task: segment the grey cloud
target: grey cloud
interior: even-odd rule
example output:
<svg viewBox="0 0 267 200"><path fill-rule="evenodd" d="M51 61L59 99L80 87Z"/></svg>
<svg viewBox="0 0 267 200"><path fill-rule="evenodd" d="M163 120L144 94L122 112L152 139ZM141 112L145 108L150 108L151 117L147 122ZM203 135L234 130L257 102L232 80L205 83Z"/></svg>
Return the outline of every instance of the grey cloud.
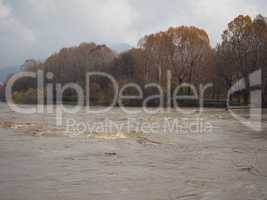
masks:
<svg viewBox="0 0 267 200"><path fill-rule="evenodd" d="M239 14L248 14L253 16L259 13L266 15L267 9L264 0L236 0L234 1L226 0L217 1L211 0L135 0L47 0L43 1L33 0L0 0L0 68L8 66L20 65L27 58L43 59L52 53L63 47L77 45L81 42L86 41L95 41L99 43L107 43L111 44L122 43L128 43L134 46L142 36L149 33L166 29L170 26L187 25L193 25L201 27L208 31L213 45L220 39L220 35L227 24L233 17Z"/></svg>

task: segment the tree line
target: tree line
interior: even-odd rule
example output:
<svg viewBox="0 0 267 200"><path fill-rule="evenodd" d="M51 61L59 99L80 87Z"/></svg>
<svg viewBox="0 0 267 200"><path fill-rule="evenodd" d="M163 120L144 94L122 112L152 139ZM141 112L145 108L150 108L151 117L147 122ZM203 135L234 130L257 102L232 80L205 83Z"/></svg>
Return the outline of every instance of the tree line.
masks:
<svg viewBox="0 0 267 200"><path fill-rule="evenodd" d="M167 73L171 71L172 77L171 82L171 86L176 86L183 83L189 83L195 85L210 83L214 84L206 94L205 99L213 101L225 101L227 92L235 82L243 78L245 83L245 88L241 91L231 97L232 100L244 105L249 104L251 86L249 79L249 75L256 70L262 69L262 95L263 105L267 105L267 21L265 17L259 15L253 19L249 16L240 15L231 21L222 34L221 42L214 48L211 47L209 36L205 30L192 26L188 26L172 27L165 31L144 36L138 43L138 47L119 54L117 54L105 45L98 45L94 43L82 43L77 47L65 48L47 58L44 62L32 60L27 60L21 68L21 71L29 71L34 72L41 69L45 72L51 72L55 75L53 80L46 80L46 83L60 83L63 85L69 83L76 83L85 89L86 81L85 72L105 72L113 76L118 82L120 87L129 82L138 83L142 88L148 83L159 83L163 90L165 96L167 92ZM36 103L37 85L35 80L31 78L25 78L16 82L13 88L13 97L17 103ZM108 105L111 101L113 97L112 86L108 80L98 77L90 85L91 96L90 101L96 105ZM64 102L76 102L75 91L69 90L64 93ZM159 92L155 87L145 90L145 96L156 94ZM5 83L0 90L0 97L3 102L5 99ZM183 94L191 94L190 88L185 88L180 92ZM133 101L126 101L125 104L130 105L137 105L141 102ZM128 89L127 93L134 94L136 91ZM153 106L159 102L150 102ZM175 89L171 87L171 92Z"/></svg>

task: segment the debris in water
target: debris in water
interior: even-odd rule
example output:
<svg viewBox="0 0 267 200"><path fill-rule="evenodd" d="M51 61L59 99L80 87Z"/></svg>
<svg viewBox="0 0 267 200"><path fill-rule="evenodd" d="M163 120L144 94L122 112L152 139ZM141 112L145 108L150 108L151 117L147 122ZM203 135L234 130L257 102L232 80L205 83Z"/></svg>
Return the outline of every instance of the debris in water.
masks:
<svg viewBox="0 0 267 200"><path fill-rule="evenodd" d="M147 138L143 137L139 137L138 139L137 137L137 141L136 139L137 143L142 144L150 143L155 144L163 144L160 142L151 140Z"/></svg>
<svg viewBox="0 0 267 200"><path fill-rule="evenodd" d="M118 154L114 152L107 152L106 151L105 156L116 156Z"/></svg>

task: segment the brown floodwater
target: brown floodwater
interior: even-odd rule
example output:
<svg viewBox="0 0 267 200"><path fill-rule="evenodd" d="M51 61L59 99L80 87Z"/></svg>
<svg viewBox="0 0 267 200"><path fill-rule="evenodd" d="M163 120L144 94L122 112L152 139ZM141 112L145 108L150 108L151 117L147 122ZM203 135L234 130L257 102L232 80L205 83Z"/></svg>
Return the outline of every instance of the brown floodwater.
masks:
<svg viewBox="0 0 267 200"><path fill-rule="evenodd" d="M187 115L173 110L169 112L160 112L156 114L147 114L143 112L136 114L127 114L118 108L114 108L110 112L102 114L88 114L83 110L75 114L64 114L62 121L63 126L56 126L56 114L38 114L24 115L11 111L6 104L0 104L0 200L25 200L62 199L66 200L111 199L127 199L140 200L169 199L190 200L195 199L206 200L223 199L228 200L267 199L267 115L264 109L262 116L262 131L254 131L237 120L228 112L222 109L205 109L200 115L196 113ZM234 112L245 118L249 117L247 110L238 110ZM109 130L107 120L119 126L119 130L113 127ZM172 120L178 122L178 126L171 126ZM74 126L69 129L67 122ZM131 108L134 112L138 108Z"/></svg>

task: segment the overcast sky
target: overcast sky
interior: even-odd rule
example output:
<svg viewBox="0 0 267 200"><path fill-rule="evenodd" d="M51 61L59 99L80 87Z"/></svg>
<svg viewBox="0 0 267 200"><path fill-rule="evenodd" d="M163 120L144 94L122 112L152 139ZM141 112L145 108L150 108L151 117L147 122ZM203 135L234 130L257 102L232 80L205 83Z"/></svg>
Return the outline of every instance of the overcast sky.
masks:
<svg viewBox="0 0 267 200"><path fill-rule="evenodd" d="M87 42L94 41L98 43L107 43L111 44L126 43L135 46L140 38L144 35L162 30L166 30L169 26L190 25L194 25L206 29L210 37L213 46L220 40L220 36L229 21L239 14L247 14L253 17L259 13L267 16L267 4L265 0L175 0L0 0L0 68L11 66L21 65L26 58L43 59L52 53L57 51L61 48L76 45L82 42Z"/></svg>

